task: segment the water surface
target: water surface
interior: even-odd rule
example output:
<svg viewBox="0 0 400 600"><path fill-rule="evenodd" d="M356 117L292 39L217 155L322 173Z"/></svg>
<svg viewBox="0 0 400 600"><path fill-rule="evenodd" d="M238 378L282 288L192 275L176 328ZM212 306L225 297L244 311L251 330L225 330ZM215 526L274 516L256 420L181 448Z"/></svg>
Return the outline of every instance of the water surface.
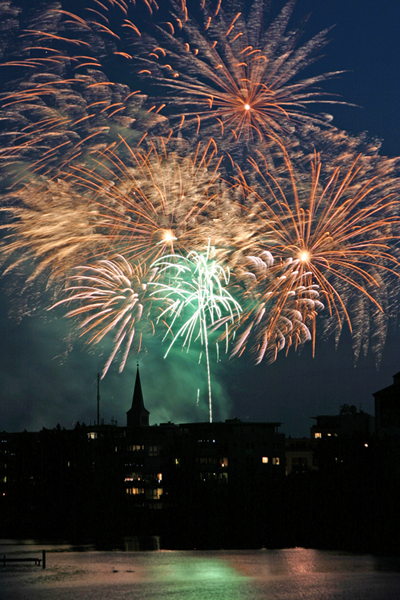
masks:
<svg viewBox="0 0 400 600"><path fill-rule="evenodd" d="M0 600L151 600L388 600L400 600L400 558L380 558L298 548L281 550L235 551L214 551L98 552L91 549L78 552L67 546L36 546L32 544L22 546L9 542L0 546L0 555L40 556L42 548L47 549L47 566L46 570L30 565L15 564L0 567Z"/></svg>

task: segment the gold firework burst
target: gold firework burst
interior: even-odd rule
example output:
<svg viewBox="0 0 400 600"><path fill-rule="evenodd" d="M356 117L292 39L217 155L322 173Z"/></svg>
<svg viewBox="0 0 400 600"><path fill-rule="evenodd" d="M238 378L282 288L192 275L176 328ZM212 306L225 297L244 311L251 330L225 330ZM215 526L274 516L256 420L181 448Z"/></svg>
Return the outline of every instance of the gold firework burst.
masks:
<svg viewBox="0 0 400 600"><path fill-rule="evenodd" d="M302 79L297 77L300 71L314 62L316 53L326 44L327 31L322 31L303 46L298 46L298 33L286 31L296 0L290 0L278 16L264 32L262 25L264 18L264 2L254 2L245 18L246 10L231 13L228 6L224 12L224 3L218 3L217 10L212 2L204 2L201 17L195 18L183 12L175 37L169 27L158 26L157 35L164 43L151 48L149 55L143 58L146 68L141 71L142 75L154 77L157 82L171 92L165 99L168 115L179 119L181 127L185 123L194 124L198 132L204 129L215 137L225 134L234 141L248 142L255 139L265 143L271 134L285 137L289 132L293 137L295 125L327 122L325 115L313 115L306 110L311 103L328 101L317 87L320 82L338 73L330 73Z"/></svg>
<svg viewBox="0 0 400 600"><path fill-rule="evenodd" d="M354 297L361 298L381 313L388 301L381 301L387 289L393 286L397 289L400 265L396 251L395 243L399 235L398 200L393 194L385 193L383 183L372 178L366 178L361 161L353 156L353 162L342 169L338 167L325 178L320 158L316 154L311 165L311 172L308 176L295 170L287 154L285 158L287 178L270 173L260 154L259 161L251 160L258 182L253 185L247 184L242 174L241 179L248 197L249 209L256 217L252 225L257 229L258 251L270 250L278 262L291 262L286 276L296 272L306 289L317 284L320 297L328 312L335 321L339 332L345 321L355 336L364 325L363 315L351 310L355 307ZM313 317L312 327L314 343L316 322Z"/></svg>

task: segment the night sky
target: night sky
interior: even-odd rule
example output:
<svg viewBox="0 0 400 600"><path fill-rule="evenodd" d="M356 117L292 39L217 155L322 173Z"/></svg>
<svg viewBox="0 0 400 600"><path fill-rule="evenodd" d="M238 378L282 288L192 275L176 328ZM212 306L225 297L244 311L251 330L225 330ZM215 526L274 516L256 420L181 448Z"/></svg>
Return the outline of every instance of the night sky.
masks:
<svg viewBox="0 0 400 600"><path fill-rule="evenodd" d="M310 344L299 354L280 355L273 365L252 365L249 358L212 364L213 378L214 421L237 417L245 421L276 421L284 423L280 431L295 437L308 435L313 415L336 414L343 403L354 404L373 415L374 409L372 393L391 384L393 375L400 369L400 334L393 327L389 334L379 370L375 368L374 356L361 357L355 367L348 333L344 332L337 351L333 341L318 340L315 358ZM69 429L77 422L93 423L96 416L97 375L100 359L79 340L71 339L69 321L38 309L20 320L8 313L18 313L22 301L16 289L8 295L0 290L1 337L0 356L0 430L13 431L53 428L58 424ZM355 133L367 131L369 135L383 140L381 154L392 156L400 154L400 113L398 109L400 85L400 4L387 0L378 3L368 0L299 0L292 23L311 12L304 41L320 30L335 24L330 34L331 43L323 51L324 56L312 68L315 73L345 69L345 74L323 85L325 90L337 92L345 100L360 107L330 106L334 126ZM197 364L197 355L175 349L164 362L158 340L152 340L147 355L140 357L140 370L145 404L150 413L150 423L170 422L207 421L205 366ZM126 424L126 411L130 408L136 368L136 358L132 357L123 374L112 368L101 383L101 416L107 424L114 418L120 426ZM201 389L202 402L196 406L197 387Z"/></svg>

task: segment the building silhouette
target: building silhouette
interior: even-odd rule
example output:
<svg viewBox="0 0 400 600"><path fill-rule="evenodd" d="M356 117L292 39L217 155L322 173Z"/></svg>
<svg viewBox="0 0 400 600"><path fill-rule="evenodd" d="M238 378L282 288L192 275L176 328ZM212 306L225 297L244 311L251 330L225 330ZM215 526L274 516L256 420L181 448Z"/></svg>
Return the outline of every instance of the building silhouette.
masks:
<svg viewBox="0 0 400 600"><path fill-rule="evenodd" d="M248 548L298 546L364 551L396 552L394 542L400 535L398 508L400 500L400 436L394 414L397 406L398 376L392 386L374 394L379 410L377 414L378 433L386 432L384 437L374 434L372 417L352 406L342 405L339 415L317 415L309 438L288 439L279 431L281 423L247 423L232 418L223 422L150 425L138 368L126 426L117 426L116 422L88 426L78 423L73 430L62 429L0 434L0 537L16 538L63 539L76 543L95 542L98 548L122 547L137 548Z"/></svg>
<svg viewBox="0 0 400 600"><path fill-rule="evenodd" d="M124 467L125 501L125 522L128 533L138 532L142 535L149 532L161 534L174 547L205 547L211 544L209 539L220 540L220 545L246 545L245 541L256 526L232 530L232 519L254 520L256 500L261 494L270 494L278 479L284 477L285 451L285 435L278 432L280 423L244 423L237 418L223 422L174 424L170 422L150 426L137 371L132 407L127 414L127 425L118 441L118 448ZM236 514L240 506L240 515Z"/></svg>
<svg viewBox="0 0 400 600"><path fill-rule="evenodd" d="M393 376L393 383L390 385L374 393L375 405L376 430L378 435L382 436L387 435L400 435L400 371Z"/></svg>

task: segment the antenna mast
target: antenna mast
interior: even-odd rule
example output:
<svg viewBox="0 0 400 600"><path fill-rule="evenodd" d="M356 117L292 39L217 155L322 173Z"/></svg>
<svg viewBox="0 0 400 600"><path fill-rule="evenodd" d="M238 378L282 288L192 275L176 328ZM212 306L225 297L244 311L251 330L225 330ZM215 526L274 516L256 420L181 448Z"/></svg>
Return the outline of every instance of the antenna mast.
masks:
<svg viewBox="0 0 400 600"><path fill-rule="evenodd" d="M97 378L97 426L101 425L100 424L100 375L98 371Z"/></svg>

